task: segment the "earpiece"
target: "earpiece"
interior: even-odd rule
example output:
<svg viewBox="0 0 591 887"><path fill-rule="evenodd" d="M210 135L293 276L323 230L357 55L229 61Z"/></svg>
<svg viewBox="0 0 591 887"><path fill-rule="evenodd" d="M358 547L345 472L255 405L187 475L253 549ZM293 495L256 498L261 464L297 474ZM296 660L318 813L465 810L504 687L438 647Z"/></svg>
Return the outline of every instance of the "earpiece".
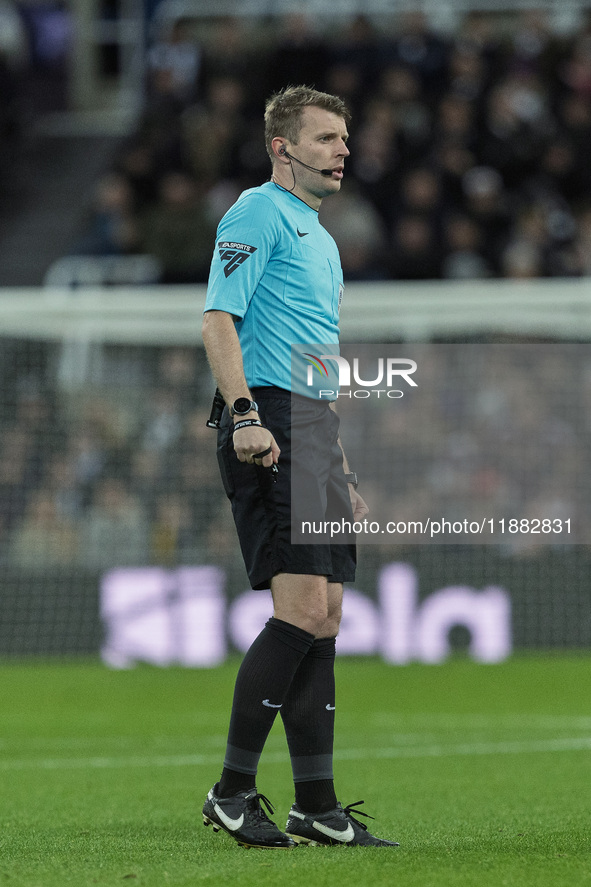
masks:
<svg viewBox="0 0 591 887"><path fill-rule="evenodd" d="M286 154L286 150L285 145L281 145L281 146L278 151L279 155L284 155Z"/></svg>

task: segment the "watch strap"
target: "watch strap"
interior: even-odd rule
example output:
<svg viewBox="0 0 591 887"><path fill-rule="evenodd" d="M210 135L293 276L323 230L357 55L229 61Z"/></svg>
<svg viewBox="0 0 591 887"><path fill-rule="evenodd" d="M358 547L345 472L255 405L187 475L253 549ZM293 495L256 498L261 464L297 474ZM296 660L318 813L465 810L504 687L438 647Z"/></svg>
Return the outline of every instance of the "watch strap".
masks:
<svg viewBox="0 0 591 887"><path fill-rule="evenodd" d="M345 478L347 483L352 485L356 491L358 485L358 480L357 473L353 472L345 473Z"/></svg>

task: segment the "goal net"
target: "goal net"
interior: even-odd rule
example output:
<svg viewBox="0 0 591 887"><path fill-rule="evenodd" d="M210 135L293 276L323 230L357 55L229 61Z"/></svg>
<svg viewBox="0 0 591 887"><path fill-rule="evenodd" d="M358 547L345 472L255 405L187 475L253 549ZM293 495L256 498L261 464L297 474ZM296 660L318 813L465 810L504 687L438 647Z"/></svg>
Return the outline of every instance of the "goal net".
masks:
<svg viewBox="0 0 591 887"><path fill-rule="evenodd" d="M214 386L199 336L202 292L154 289L150 292L34 293L0 299L0 560L0 656L101 654L115 666L138 660L205 665L221 661L230 649L244 647L269 609L268 594L249 591L228 504L217 473L215 432L206 427ZM343 354L362 360L347 397L337 399L349 459L380 528L393 519L399 528L359 547L359 569L340 640L341 652L380 653L391 661L438 661L452 650L470 649L479 658L491 662L516 649L585 648L591 643L589 480L589 401L591 397L591 345L561 341L559 329L551 343L518 328L496 330L489 317L468 331L439 331L435 318L422 343L399 340L398 357L416 358L425 398L414 406L406 390L402 401L374 394L404 387L377 383L377 354L396 343L396 330L413 324L392 291L394 321L389 326L378 318L357 352L355 328L346 330ZM428 519L464 524L463 534L414 533L407 525ZM371 314L371 290L358 285L357 310ZM487 538L466 528L465 521L489 531Z"/></svg>

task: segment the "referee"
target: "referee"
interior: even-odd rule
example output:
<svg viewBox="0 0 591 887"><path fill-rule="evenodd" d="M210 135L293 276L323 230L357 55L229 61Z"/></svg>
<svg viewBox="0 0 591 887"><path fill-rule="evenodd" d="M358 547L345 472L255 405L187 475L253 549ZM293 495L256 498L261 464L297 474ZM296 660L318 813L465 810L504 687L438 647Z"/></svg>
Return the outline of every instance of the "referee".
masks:
<svg viewBox="0 0 591 887"><path fill-rule="evenodd" d="M224 489L230 500L245 563L253 589L271 589L275 612L246 654L237 675L223 769L219 782L211 789L203 807L204 824L227 831L242 846L286 849L297 843L378 846L398 846L370 835L355 805L342 807L335 794L332 769L335 699L334 676L335 642L340 625L343 583L355 579L355 544L291 544L291 475L305 478L306 502L314 515L359 519L368 512L337 438L339 419L328 401L292 392L291 345L299 343L321 343L334 350L338 343L338 317L344 285L337 245L317 219L322 200L340 190L347 150L349 112L341 99L304 86L287 87L268 101L265 113L265 141L272 165L272 178L263 185L243 192L221 221L212 262L203 325L203 338L211 368L225 404L218 441L218 457ZM275 812L267 798L256 790L256 775L260 756L277 713L283 718L295 785L295 799L284 832L266 814ZM295 423L306 429L306 446L292 444L291 429Z"/></svg>

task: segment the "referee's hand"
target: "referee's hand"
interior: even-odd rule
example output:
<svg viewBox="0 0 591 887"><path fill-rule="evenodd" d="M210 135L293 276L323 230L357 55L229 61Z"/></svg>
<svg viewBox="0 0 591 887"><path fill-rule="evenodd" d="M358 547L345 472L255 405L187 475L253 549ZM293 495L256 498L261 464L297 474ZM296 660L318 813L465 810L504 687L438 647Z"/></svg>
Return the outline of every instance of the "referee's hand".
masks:
<svg viewBox="0 0 591 887"><path fill-rule="evenodd" d="M262 466L269 468L274 464L278 463L280 453L280 449L269 429L260 426L250 425L236 430L233 435L234 448L239 461ZM257 455L269 450L264 456Z"/></svg>
<svg viewBox="0 0 591 887"><path fill-rule="evenodd" d="M350 483L349 488L350 497L354 520L357 521L359 520L369 513L369 508L361 496L360 496Z"/></svg>

